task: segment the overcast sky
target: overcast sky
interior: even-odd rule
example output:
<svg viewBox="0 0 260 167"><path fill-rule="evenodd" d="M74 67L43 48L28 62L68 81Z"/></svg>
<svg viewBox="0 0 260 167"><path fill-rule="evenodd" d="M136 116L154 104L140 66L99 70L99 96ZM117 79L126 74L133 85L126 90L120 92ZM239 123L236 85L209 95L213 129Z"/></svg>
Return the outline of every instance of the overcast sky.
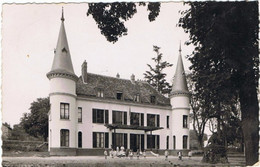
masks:
<svg viewBox="0 0 260 167"><path fill-rule="evenodd" d="M88 72L110 76L115 76L118 72L121 78L130 79L131 74L135 74L136 79L143 79L143 74L148 68L146 64L153 64L151 58L157 55L153 50L153 45L159 46L163 55L163 59L173 64L173 66L164 71L167 73L167 79L170 83L174 74L177 62L179 43L182 42L182 52L185 69L187 71L190 64L185 57L192 52L193 46L184 46L184 42L188 40L188 34L185 34L182 28L176 27L180 15L179 10L185 10L189 6L183 6L182 2L161 3L161 11L155 22L148 22L148 12L145 7L138 7L138 11L131 20L127 21L125 24L128 29L128 35L120 38L115 44L109 43L101 33L91 15L87 18L86 14L88 7L87 3L69 4L4 4L2 10L2 109L3 113L2 117L3 121L13 125L19 123L23 113L29 112L30 103L40 97L47 97L49 93L49 81L45 74L50 71L54 55L54 49L56 45L60 26L61 8L64 7L65 25L74 70L77 76L81 76L81 65L85 59L88 63Z"/></svg>

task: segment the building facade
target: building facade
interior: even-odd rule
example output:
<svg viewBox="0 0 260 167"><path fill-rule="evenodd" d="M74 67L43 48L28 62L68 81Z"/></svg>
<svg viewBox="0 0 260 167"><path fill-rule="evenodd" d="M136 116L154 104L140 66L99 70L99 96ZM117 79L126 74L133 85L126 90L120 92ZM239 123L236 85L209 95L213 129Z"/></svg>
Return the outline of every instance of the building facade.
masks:
<svg viewBox="0 0 260 167"><path fill-rule="evenodd" d="M184 152L189 150L189 115L190 111L189 102L189 94L186 81L180 47L178 60L171 93L169 98L162 95L147 83L142 81L136 80L133 74L129 80L116 77L112 77L89 73L87 67L87 61L83 62L81 75L78 77L74 72L64 25L65 20L62 14L60 30L51 71L47 75L50 82L50 95L49 93L51 108L49 114L49 149L50 155L102 155L105 149L114 149L123 145L125 149L140 150L153 150L154 152L161 153L166 149L171 153L183 150Z"/></svg>

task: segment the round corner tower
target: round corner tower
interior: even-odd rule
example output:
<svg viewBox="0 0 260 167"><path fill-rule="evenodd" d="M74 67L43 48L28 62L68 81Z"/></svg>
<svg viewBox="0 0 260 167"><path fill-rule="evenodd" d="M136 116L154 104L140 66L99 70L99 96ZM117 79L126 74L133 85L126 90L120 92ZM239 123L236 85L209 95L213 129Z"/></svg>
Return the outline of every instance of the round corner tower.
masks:
<svg viewBox="0 0 260 167"><path fill-rule="evenodd" d="M181 52L181 47L180 45L179 54L179 55L176 69L173 82L172 90L170 96L170 100L172 108L172 126L173 144L173 148L177 150L188 150L189 148L189 122L190 106L189 101L190 103L190 94L187 87L187 83L185 74L184 69Z"/></svg>
<svg viewBox="0 0 260 167"><path fill-rule="evenodd" d="M53 62L51 70L47 75L47 76L50 81L50 93L49 95L51 108L50 106L49 121L49 140L48 149L51 155L58 155L66 150L67 155L69 151L73 155L75 151L72 150L76 147L76 113L76 82L78 78L75 74L73 68L67 39L64 24L63 10L62 9L61 25Z"/></svg>

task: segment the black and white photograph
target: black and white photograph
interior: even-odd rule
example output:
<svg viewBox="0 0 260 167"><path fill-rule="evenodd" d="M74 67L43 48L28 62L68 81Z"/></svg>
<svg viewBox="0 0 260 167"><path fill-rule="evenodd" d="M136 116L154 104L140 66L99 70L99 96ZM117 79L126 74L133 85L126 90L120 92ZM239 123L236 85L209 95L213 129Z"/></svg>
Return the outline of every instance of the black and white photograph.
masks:
<svg viewBox="0 0 260 167"><path fill-rule="evenodd" d="M259 118L259 100L259 1L109 1L65 1L54 0L49 2L43 1L14 1L4 0L1 4L1 113L2 145L1 164L5 167L27 166L34 167L68 167L73 166L86 167L151 167L240 166L259 166Z"/></svg>

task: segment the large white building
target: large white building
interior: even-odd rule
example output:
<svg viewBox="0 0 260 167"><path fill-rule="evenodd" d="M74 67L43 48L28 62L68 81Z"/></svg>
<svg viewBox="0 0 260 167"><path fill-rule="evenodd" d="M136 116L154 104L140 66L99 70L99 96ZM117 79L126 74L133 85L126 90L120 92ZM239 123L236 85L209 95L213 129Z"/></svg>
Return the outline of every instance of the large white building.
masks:
<svg viewBox="0 0 260 167"><path fill-rule="evenodd" d="M104 150L123 146L127 149L138 150L152 150L161 154L167 148L171 154L180 150L184 152L189 150L189 114L190 110L189 103L189 94L180 50L170 98L163 96L146 82L136 80L133 74L129 80L112 77L89 73L87 69L87 63L83 62L81 76L78 77L74 72L69 48L64 25L64 18L62 13L60 30L54 58L51 70L47 75L50 82L50 100L51 108L49 114L49 147L50 155L102 155Z"/></svg>

